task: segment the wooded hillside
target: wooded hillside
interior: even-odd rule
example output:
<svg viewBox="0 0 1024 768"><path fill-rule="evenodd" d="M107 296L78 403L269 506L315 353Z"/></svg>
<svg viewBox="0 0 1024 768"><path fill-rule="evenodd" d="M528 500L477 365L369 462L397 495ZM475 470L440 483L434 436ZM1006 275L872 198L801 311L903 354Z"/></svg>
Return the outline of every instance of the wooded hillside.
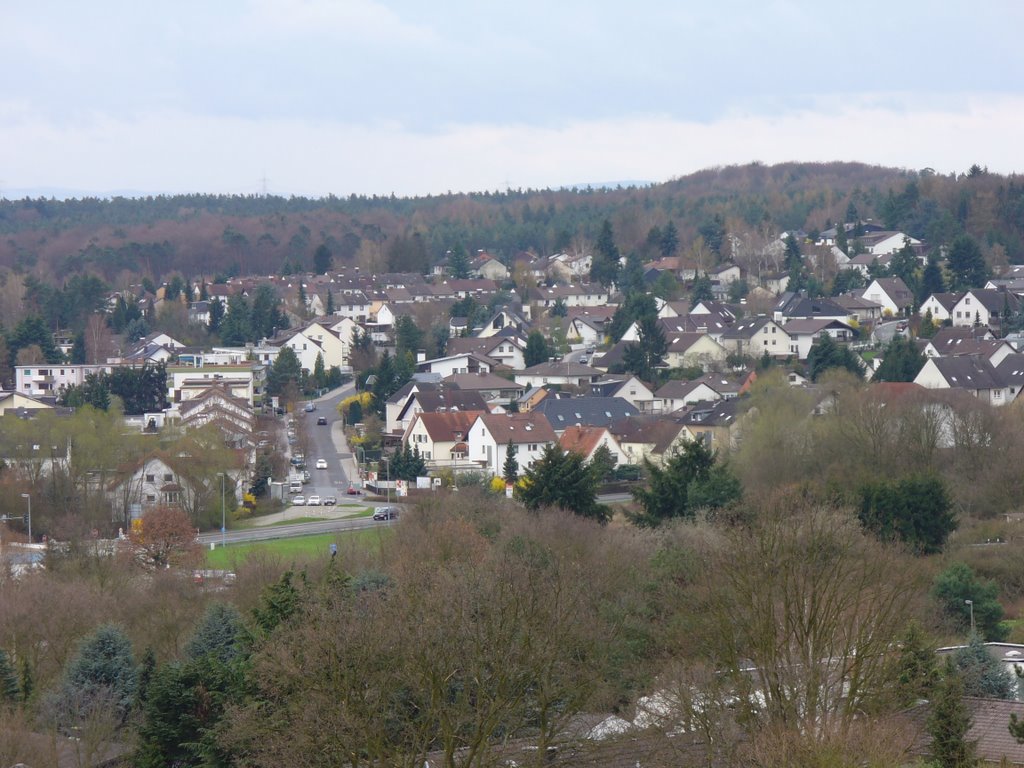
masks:
<svg viewBox="0 0 1024 768"><path fill-rule="evenodd" d="M387 269L387 251L396 239L420 236L431 264L456 244L487 251L506 261L522 250L543 254L588 251L606 217L612 221L621 252L653 255L657 248L651 233L673 222L684 250L699 236L709 239L732 235L753 246L785 230L802 229L812 234L845 219L875 220L933 243L942 243L964 230L1012 262L1024 258L1024 181L991 173L978 166L956 176L847 163L793 163L770 166L756 163L707 170L651 187L590 190L523 190L430 196L420 198L362 197L312 199L258 196L181 195L138 199L0 200L0 266L59 282L75 273L91 272L116 285L140 274L156 281L173 272L196 275L297 272L312 269L314 251L323 244L330 250L336 267L355 263L369 269Z"/></svg>

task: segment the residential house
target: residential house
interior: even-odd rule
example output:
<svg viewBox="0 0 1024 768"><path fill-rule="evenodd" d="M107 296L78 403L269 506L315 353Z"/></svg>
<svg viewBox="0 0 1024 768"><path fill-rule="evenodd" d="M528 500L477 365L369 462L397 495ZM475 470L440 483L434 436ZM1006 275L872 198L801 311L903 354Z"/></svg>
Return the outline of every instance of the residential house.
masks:
<svg viewBox="0 0 1024 768"><path fill-rule="evenodd" d="M492 373L481 373L474 374L467 373L450 375L442 379L443 383L450 385L462 390L476 392L481 395L490 408L500 405L507 405L521 397L526 387L521 384L514 382Z"/></svg>
<svg viewBox="0 0 1024 768"><path fill-rule="evenodd" d="M660 464L675 451L691 439L690 434L683 425L671 419L645 415L624 418L614 423L609 430L619 443L626 465L640 465L646 459L656 464Z"/></svg>
<svg viewBox="0 0 1024 768"><path fill-rule="evenodd" d="M734 264L723 264L716 267L709 269L706 273L711 280L717 282L724 287L726 293L730 283L740 280L742 276L740 268Z"/></svg>
<svg viewBox="0 0 1024 768"><path fill-rule="evenodd" d="M44 398L30 396L16 391L0 392L0 417L10 414L16 414L20 416L26 416L42 410L53 410L55 401L53 397Z"/></svg>
<svg viewBox="0 0 1024 768"><path fill-rule="evenodd" d="M1024 384L1024 353L1013 353L1002 358L999 362L994 364L1001 382L1006 385L1008 392L1007 397L1010 402L1014 401L1020 394Z"/></svg>
<svg viewBox="0 0 1024 768"><path fill-rule="evenodd" d="M171 365L167 367L167 400L171 403L180 403L197 397L208 389L210 385L216 382L226 386L231 396L242 399L251 407L257 402L257 394L262 394L260 383L265 377L266 369L261 365L251 362L246 362L235 365L201 366Z"/></svg>
<svg viewBox="0 0 1024 768"><path fill-rule="evenodd" d="M527 301L544 309L551 309L560 299L566 307L593 307L604 306L608 304L610 297L609 290L597 283L592 283L583 285L559 285L548 288L544 287L531 288L527 293Z"/></svg>
<svg viewBox="0 0 1024 768"><path fill-rule="evenodd" d="M488 406L480 392L460 390L449 386L427 386L413 393L408 397L404 406L397 414L396 432L404 432L415 416L422 413L460 412L488 412Z"/></svg>
<svg viewBox="0 0 1024 768"><path fill-rule="evenodd" d="M1007 356L1017 351L1010 342L1004 339L995 339L990 336L984 337L971 334L980 329L968 328L944 328L925 344L923 351L926 357L949 357L972 356L979 357L996 366Z"/></svg>
<svg viewBox="0 0 1024 768"><path fill-rule="evenodd" d="M712 388L707 381L697 379L692 381L680 380L670 380L655 392L660 402L659 411L663 413L672 413L688 405L699 402L708 402L721 399L721 395Z"/></svg>
<svg viewBox="0 0 1024 768"><path fill-rule="evenodd" d="M856 335L855 330L846 323L829 319L801 319L790 321L783 326L783 330L789 335L790 339L789 351L801 360L806 360L813 344L821 335L826 334L839 341L845 343L851 341Z"/></svg>
<svg viewBox="0 0 1024 768"><path fill-rule="evenodd" d="M571 426L564 430L559 437L559 445L564 450L582 455L587 462L591 461L595 452L602 446L606 447L610 452L616 467L622 466L626 463L621 446L607 427Z"/></svg>
<svg viewBox="0 0 1024 768"><path fill-rule="evenodd" d="M178 348L170 347L150 342L133 348L121 356L119 360L120 364L135 366L142 366L148 363L155 365L161 363L166 363L174 359L178 353L186 351L184 347Z"/></svg>
<svg viewBox="0 0 1024 768"><path fill-rule="evenodd" d="M520 370L525 367L524 349L525 343L518 331L511 329L504 329L499 334L482 338L474 337L450 338L447 344L446 352L449 356L464 353L473 353L494 361L498 365L514 370ZM511 331L511 335L504 334Z"/></svg>
<svg viewBox="0 0 1024 768"><path fill-rule="evenodd" d="M740 430L738 423L739 403L737 399L692 403L672 418L683 424L693 440L702 440L711 449L726 453L738 445Z"/></svg>
<svg viewBox="0 0 1024 768"><path fill-rule="evenodd" d="M897 316L909 314L913 307L914 301L913 294L900 277L891 277L889 278L876 278L860 293L860 297L881 305L883 315L890 315Z"/></svg>
<svg viewBox="0 0 1024 768"><path fill-rule="evenodd" d="M571 344L599 345L603 343L605 334L605 321L578 315L569 321L567 333L567 339Z"/></svg>
<svg viewBox="0 0 1024 768"><path fill-rule="evenodd" d="M338 294L331 294L334 305L334 316L339 316L361 324L367 321L370 317L372 303L363 291L356 290L345 290ZM334 322L333 315L327 322Z"/></svg>
<svg viewBox="0 0 1024 768"><path fill-rule="evenodd" d="M703 316L717 317L728 326L736 321L736 315L728 305L720 302L703 300L695 304L687 312L677 312L678 315L688 315L692 317ZM665 307L671 307L678 309L681 302L667 302ZM668 316L660 313L659 316Z"/></svg>
<svg viewBox="0 0 1024 768"><path fill-rule="evenodd" d="M870 278L871 269L880 258L873 254L865 252L852 257L844 264L839 268L844 269L854 269L860 272L864 278Z"/></svg>
<svg viewBox="0 0 1024 768"><path fill-rule="evenodd" d="M123 521L126 529L132 520L141 518L150 509L160 506L180 507L191 513L204 498L210 496L209 478L204 478L199 468L192 466L188 458L156 452L151 452L119 470L116 477L107 485L106 494L110 503L114 520Z"/></svg>
<svg viewBox="0 0 1024 768"><path fill-rule="evenodd" d="M303 330L303 334L317 344L323 357L325 370L334 367L344 369L348 367L351 341L351 329L346 336L345 330L351 328L352 320L346 319L344 323L334 323L328 324L328 318L324 318L323 322L316 320L308 324ZM340 326L339 330L335 330L335 326Z"/></svg>
<svg viewBox="0 0 1024 768"><path fill-rule="evenodd" d="M439 374L442 378L456 374L467 374L490 373L497 363L488 357L472 352L464 352L430 360L417 361L417 371Z"/></svg>
<svg viewBox="0 0 1024 768"><path fill-rule="evenodd" d="M994 406L1003 405L1010 401L1009 387L991 362L976 356L960 356L929 358L913 382L929 389L957 389L964 390L980 400Z"/></svg>
<svg viewBox="0 0 1024 768"><path fill-rule="evenodd" d="M973 289L966 292L954 306L950 314L954 327L978 326L990 327L998 336L1002 326L1003 317L1018 313L1021 309L1021 299L1015 294L1005 291L985 289Z"/></svg>
<svg viewBox="0 0 1024 768"><path fill-rule="evenodd" d="M247 402L232 395L227 384L222 381L214 381L192 398L177 405L176 410L182 426L186 429L194 429L210 424L214 425L220 432L227 446L242 450L251 450L255 445L253 438L255 427L255 417Z"/></svg>
<svg viewBox="0 0 1024 768"><path fill-rule="evenodd" d="M188 320L190 324L197 324L209 326L210 320L210 301L206 300L195 301L190 302L188 310Z"/></svg>
<svg viewBox="0 0 1024 768"><path fill-rule="evenodd" d="M882 306L877 303L853 294L846 294L833 297L833 301L847 312L850 321L861 325L879 320L882 315Z"/></svg>
<svg viewBox="0 0 1024 768"><path fill-rule="evenodd" d="M112 365L86 365L41 363L37 364L15 366L15 389L19 394L34 397L58 397L63 390L83 384L88 376L111 371Z"/></svg>
<svg viewBox="0 0 1024 768"><path fill-rule="evenodd" d="M592 383L601 377L602 372L587 365L565 361L554 361L541 363L527 368L514 374L515 381L524 387L554 385L578 387L588 389Z"/></svg>
<svg viewBox="0 0 1024 768"><path fill-rule="evenodd" d="M669 413L691 404L702 401L713 401L721 399L733 399L747 392L756 380L757 376L755 371L751 370L736 376L728 376L716 373L709 373L691 381L676 380L667 382L655 394L661 401L662 412Z"/></svg>
<svg viewBox="0 0 1024 768"><path fill-rule="evenodd" d="M504 280L508 279L510 273L507 267L495 258L491 257L483 252L476 260L474 267L474 271L477 276L483 279L492 280Z"/></svg>
<svg viewBox="0 0 1024 768"><path fill-rule="evenodd" d="M728 352L752 358L758 358L766 354L772 357L788 357L791 353L790 349L791 341L788 335L779 323L763 315L739 321L720 336L720 343Z"/></svg>
<svg viewBox="0 0 1024 768"><path fill-rule="evenodd" d="M933 322L937 324L941 323L952 318L952 313L957 303L963 298L964 294L960 292L932 293L928 298L924 300L919 308L918 313L921 317L925 317L930 311Z"/></svg>
<svg viewBox="0 0 1024 768"><path fill-rule="evenodd" d="M502 475L509 443L515 448L520 475L533 465L542 455L547 446L558 441L555 433L544 414L535 411L525 414L480 414L470 428L467 442L468 458L480 465L483 470L494 475Z"/></svg>
<svg viewBox="0 0 1024 768"><path fill-rule="evenodd" d="M533 387L526 391L517 399L515 411L526 413L531 411L542 401L551 394L547 388L541 387Z"/></svg>
<svg viewBox="0 0 1024 768"><path fill-rule="evenodd" d="M467 442L470 429L478 417L486 413L486 409L469 411L423 412L414 414L402 438L403 444L418 449L429 470L450 469L454 471L461 471L478 468L477 464L468 461L469 448Z"/></svg>
<svg viewBox="0 0 1024 768"><path fill-rule="evenodd" d="M790 276L788 272L782 271L776 272L766 272L761 274L760 279L760 286L775 296L783 295L787 290L790 280Z"/></svg>
<svg viewBox="0 0 1024 768"><path fill-rule="evenodd" d="M780 298L773 310L773 320L782 323L788 320L799 319L831 319L846 322L849 318L849 312L830 298L818 297L810 298L802 293L794 294L789 293Z"/></svg>
<svg viewBox="0 0 1024 768"><path fill-rule="evenodd" d="M628 373L606 375L591 384L591 394L596 396L620 398L630 403L640 412L652 411L658 401L652 390L636 376Z"/></svg>
<svg viewBox="0 0 1024 768"><path fill-rule="evenodd" d="M963 737L965 743L971 745L971 752L979 766L1024 766L1024 744L1018 742L1008 728L1012 716L1024 721L1024 701L964 696L959 700L965 710L965 721L968 725ZM933 758L931 716L935 702L923 702L897 715L895 721L900 733L911 743L907 750L908 758L906 764L918 764ZM1022 651L1019 646L997 660L1012 679L1016 679L1015 672L1019 668ZM940 654L951 653L956 649L939 649ZM994 649L989 648L990 655L996 656ZM986 643L990 647L996 644Z"/></svg>
<svg viewBox="0 0 1024 768"><path fill-rule="evenodd" d="M723 345L717 342L708 333L692 332L674 334L668 338L668 348L664 359L666 365L670 368L690 368L699 367L706 372L724 365L729 353Z"/></svg>
<svg viewBox="0 0 1024 768"><path fill-rule="evenodd" d="M494 314L475 335L482 338L498 335L505 329L509 328L519 331L526 331L530 325L521 313L510 307L506 306L499 309Z"/></svg>
<svg viewBox="0 0 1024 768"><path fill-rule="evenodd" d="M320 343L302 330L286 332L284 339L280 342L280 346L291 348L295 353L301 368L309 374L315 370L316 358L324 353Z"/></svg>
<svg viewBox="0 0 1024 768"><path fill-rule="evenodd" d="M907 242L912 246L921 246L921 241L902 232L894 231L882 231L878 232L867 233L859 239L861 243L871 255L880 256L893 254L902 249Z"/></svg>
<svg viewBox="0 0 1024 768"><path fill-rule="evenodd" d="M617 397L580 396L574 397L563 397L549 396L536 405L531 412L544 414L556 434L560 434L567 428L574 425L607 427L619 420L639 413L638 409L627 401Z"/></svg>
<svg viewBox="0 0 1024 768"><path fill-rule="evenodd" d="M386 343L393 328L396 317L395 313L386 301L375 300L371 303L369 316L364 325L374 342L381 344Z"/></svg>

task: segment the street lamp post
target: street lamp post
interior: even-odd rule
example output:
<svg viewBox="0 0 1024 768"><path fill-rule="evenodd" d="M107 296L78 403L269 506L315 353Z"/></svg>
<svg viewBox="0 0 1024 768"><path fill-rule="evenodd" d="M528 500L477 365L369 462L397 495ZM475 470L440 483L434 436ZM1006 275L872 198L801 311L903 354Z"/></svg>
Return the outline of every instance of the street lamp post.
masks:
<svg viewBox="0 0 1024 768"><path fill-rule="evenodd" d="M222 492L221 496L222 506L222 525L221 529L222 539L222 548L226 546L226 515L225 492L225 472L219 472L218 474L221 479Z"/></svg>
<svg viewBox="0 0 1024 768"><path fill-rule="evenodd" d="M32 544L31 511L31 495L28 493L22 493L21 496L27 500L27 523L28 543Z"/></svg>
<svg viewBox="0 0 1024 768"><path fill-rule="evenodd" d="M975 634L975 622L973 608L973 600L967 599L963 602L969 607L970 615L970 623L971 635Z"/></svg>
<svg viewBox="0 0 1024 768"><path fill-rule="evenodd" d="M387 488L387 501L390 506L391 500L390 472L390 462L389 457L381 456L382 460L384 461L386 466Z"/></svg>

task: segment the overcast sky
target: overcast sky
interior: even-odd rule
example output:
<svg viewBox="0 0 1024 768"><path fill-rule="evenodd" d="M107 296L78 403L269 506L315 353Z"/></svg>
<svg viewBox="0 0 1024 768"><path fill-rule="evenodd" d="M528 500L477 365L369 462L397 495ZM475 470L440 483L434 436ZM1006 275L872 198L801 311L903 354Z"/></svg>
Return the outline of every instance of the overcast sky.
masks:
<svg viewBox="0 0 1024 768"><path fill-rule="evenodd" d="M633 180L662 181L710 166L750 162L854 160L904 167L964 172L975 161L999 172L1021 171L1024 130L1024 3L1014 0L858 2L746 0L696 1L486 0L179 0L169 4L112 0L0 2L0 195L210 192L296 195L419 194Z"/></svg>

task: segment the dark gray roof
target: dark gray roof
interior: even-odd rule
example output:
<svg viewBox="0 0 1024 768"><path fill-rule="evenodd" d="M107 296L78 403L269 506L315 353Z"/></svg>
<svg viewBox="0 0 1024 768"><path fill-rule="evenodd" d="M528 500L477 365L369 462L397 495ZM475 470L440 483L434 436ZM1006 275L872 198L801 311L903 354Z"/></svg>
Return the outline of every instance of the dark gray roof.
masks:
<svg viewBox="0 0 1024 768"><path fill-rule="evenodd" d="M829 298L819 298L795 297L780 308L777 304L776 309L786 317L801 318L812 318L825 316L834 317L844 317L848 315L848 311Z"/></svg>
<svg viewBox="0 0 1024 768"><path fill-rule="evenodd" d="M960 388L970 390L983 390L1000 389L1004 386L1001 382L1001 378L992 364L978 356L965 356L932 358L932 362L949 385L954 388Z"/></svg>
<svg viewBox="0 0 1024 768"><path fill-rule="evenodd" d="M750 339L767 324L773 322L771 319L765 316L757 316L757 317L745 319L738 322L722 334L722 339Z"/></svg>
<svg viewBox="0 0 1024 768"><path fill-rule="evenodd" d="M1021 305L1020 299L1014 294L1010 292L993 289L973 289L969 293L973 297L992 314L998 314L1008 308L1010 312L1015 312L1019 310Z"/></svg>
<svg viewBox="0 0 1024 768"><path fill-rule="evenodd" d="M1019 392L1024 385L1024 354L1020 353L1014 353L1006 356L996 367L996 371L1000 380L1005 386L1012 387Z"/></svg>
<svg viewBox="0 0 1024 768"><path fill-rule="evenodd" d="M560 431L570 426L577 425L608 427L617 420L638 414L637 409L626 400L616 397L581 396L583 397L561 398L547 397L533 410L545 414L555 430Z"/></svg>
<svg viewBox="0 0 1024 768"><path fill-rule="evenodd" d="M681 423L687 425L730 426L735 422L739 404L737 399L728 399L695 403L683 409L677 419Z"/></svg>

